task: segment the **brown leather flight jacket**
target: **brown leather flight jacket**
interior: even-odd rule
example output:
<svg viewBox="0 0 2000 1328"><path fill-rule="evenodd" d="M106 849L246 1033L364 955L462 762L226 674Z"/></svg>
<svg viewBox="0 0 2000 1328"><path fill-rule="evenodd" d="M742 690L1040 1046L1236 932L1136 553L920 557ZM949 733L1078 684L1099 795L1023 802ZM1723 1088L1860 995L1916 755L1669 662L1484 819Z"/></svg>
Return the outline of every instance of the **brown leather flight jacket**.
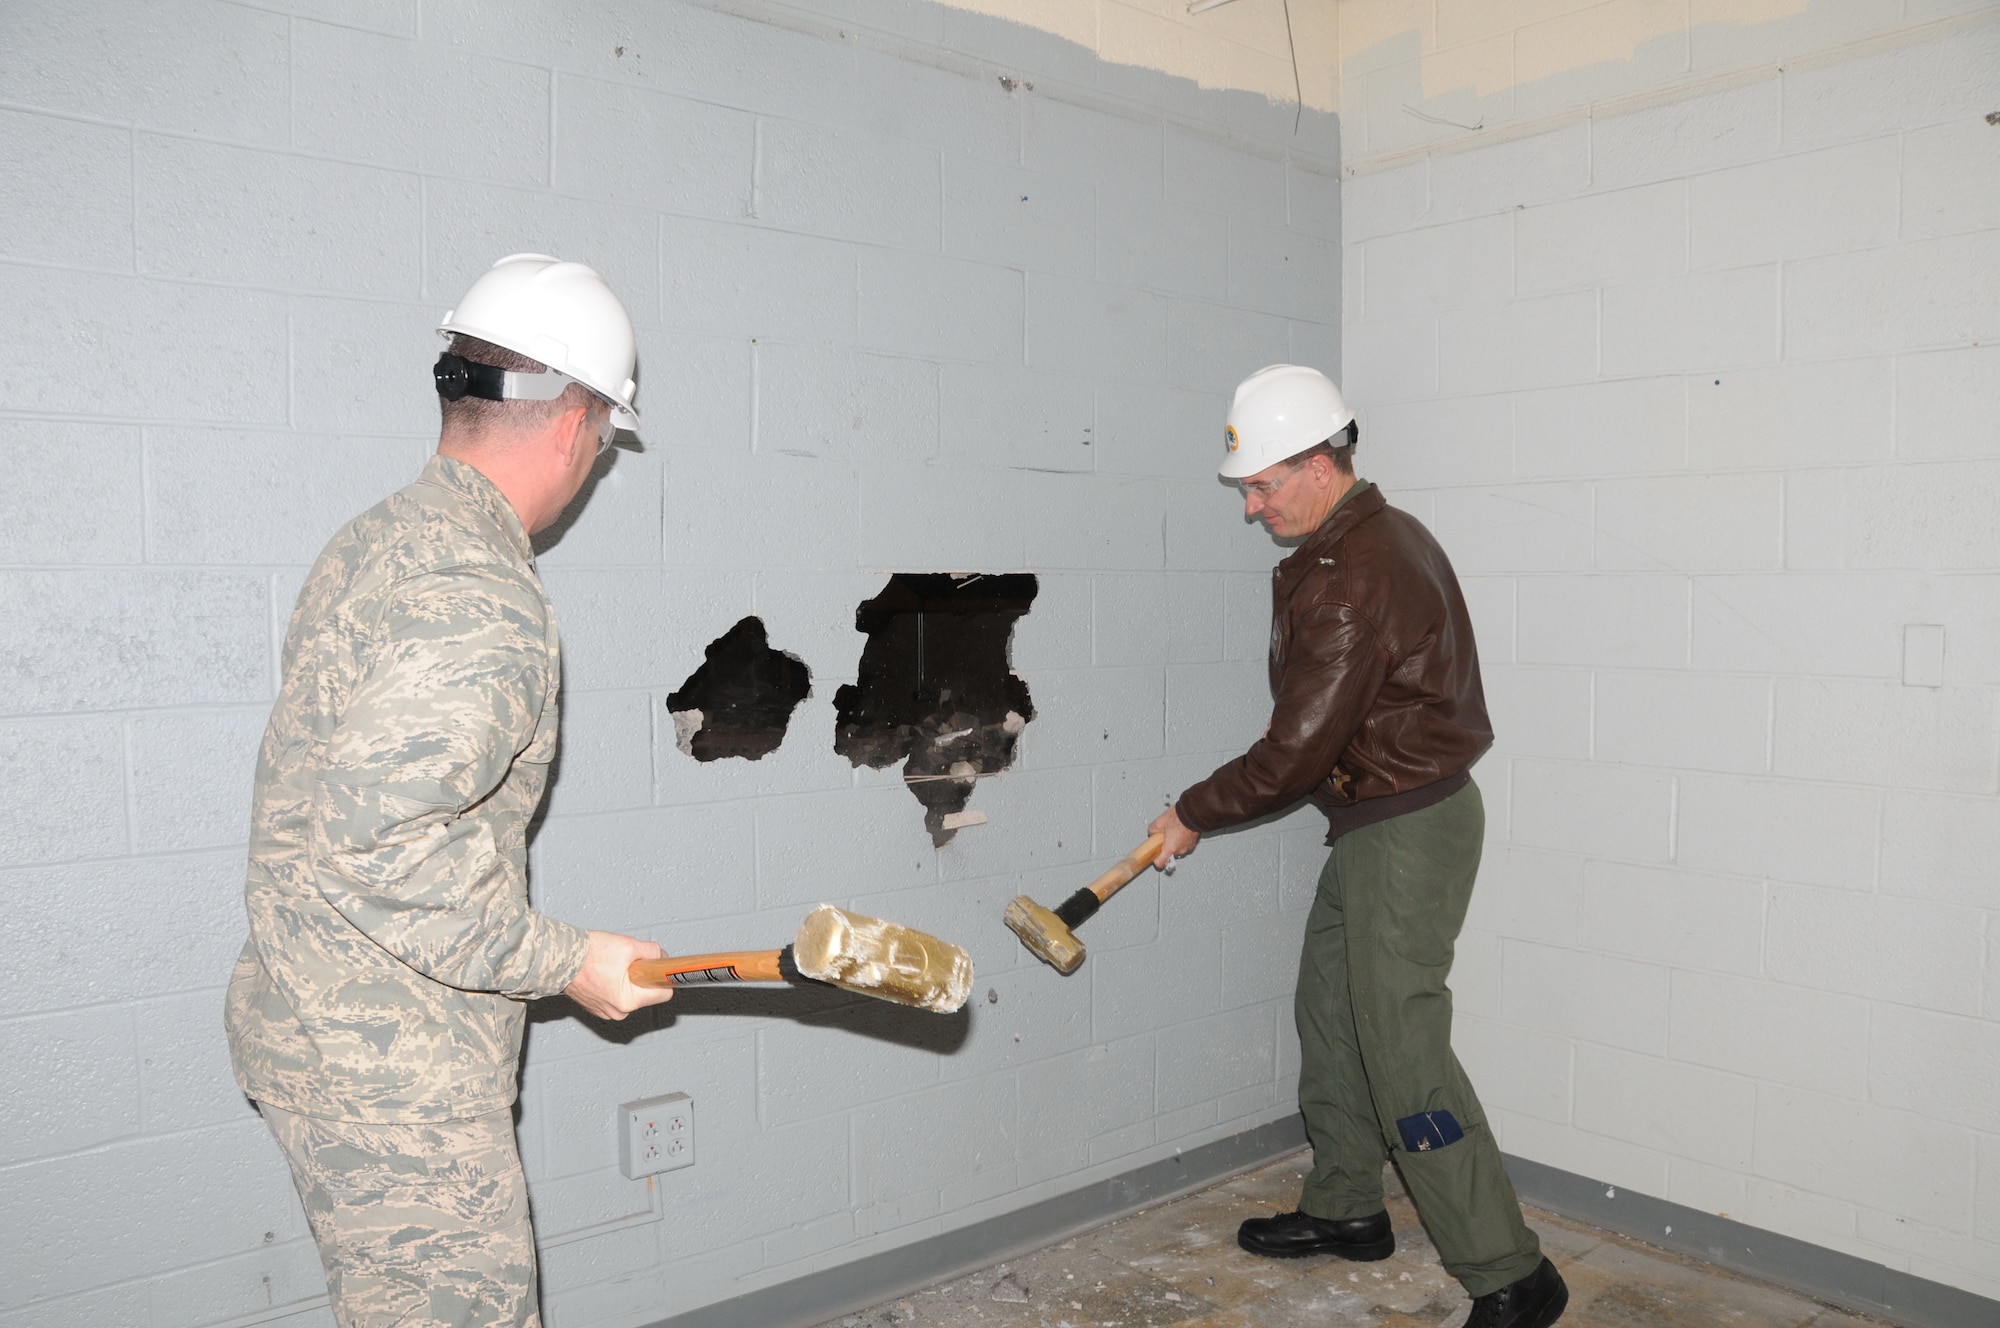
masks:
<svg viewBox="0 0 2000 1328"><path fill-rule="evenodd" d="M1206 833L1282 810L1308 795L1328 814L1334 833L1434 803L1463 786L1468 769L1492 741L1469 614L1447 556L1425 527L1369 486L1352 495L1273 572L1273 609L1269 675L1275 703L1266 733L1246 752L1182 794L1176 808L1187 827Z"/></svg>

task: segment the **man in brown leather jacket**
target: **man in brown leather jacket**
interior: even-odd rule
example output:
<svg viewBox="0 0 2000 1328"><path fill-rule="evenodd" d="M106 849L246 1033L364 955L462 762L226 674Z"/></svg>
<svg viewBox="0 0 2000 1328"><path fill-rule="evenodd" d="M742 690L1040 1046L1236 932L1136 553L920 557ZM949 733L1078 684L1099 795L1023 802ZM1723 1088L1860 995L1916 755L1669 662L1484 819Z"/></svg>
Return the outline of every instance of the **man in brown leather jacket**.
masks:
<svg viewBox="0 0 2000 1328"><path fill-rule="evenodd" d="M1567 1289L1524 1221L1481 1106L1450 1045L1452 1006L1446 980L1478 866L1485 817L1469 768L1492 742L1471 623L1449 560L1430 533L1351 469L1358 428L1336 387L1316 370L1280 364L1239 384L1229 417L1222 477L1240 482L1247 515L1261 519L1274 537L1301 542L1275 569L1269 673L1275 708L1263 738L1189 790L1150 827L1166 841L1156 866L1192 851L1201 835L1280 811L1309 796L1328 815L1330 852L1306 926L1295 1005L1302 1050L1300 1103L1315 1158L1296 1212L1245 1221L1237 1239L1246 1250L1278 1258L1328 1252L1358 1260L1386 1259L1395 1247L1382 1188L1382 1162L1393 1158L1445 1265L1475 1300L1466 1328L1545 1328L1563 1313Z"/></svg>

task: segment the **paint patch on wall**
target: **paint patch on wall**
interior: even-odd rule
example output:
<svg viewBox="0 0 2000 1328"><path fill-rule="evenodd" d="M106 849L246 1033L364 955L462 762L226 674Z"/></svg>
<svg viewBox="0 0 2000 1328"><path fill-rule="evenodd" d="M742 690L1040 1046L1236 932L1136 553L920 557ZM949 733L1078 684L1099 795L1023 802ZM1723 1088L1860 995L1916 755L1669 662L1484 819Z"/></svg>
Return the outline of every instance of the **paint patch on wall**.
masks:
<svg viewBox="0 0 2000 1328"><path fill-rule="evenodd" d="M666 700L681 751L702 762L731 757L758 760L780 746L793 711L810 693L810 670L800 658L770 647L762 620L749 615L706 648L704 663Z"/></svg>
<svg viewBox="0 0 2000 1328"><path fill-rule="evenodd" d="M1829 0L1629 0L1625 3L1504 3L1494 0L1415 5L1406 0L1343 0L1336 6L1338 55L1337 104L1357 133L1343 140L1343 164L1351 174L1400 163L1411 156L1512 132L1539 133L1588 106L1613 114L1714 92L1716 78L1735 73L1758 81L1805 62L1826 63L1935 36L1938 12ZM1970 6L1957 22L1985 22Z"/></svg>
<svg viewBox="0 0 2000 1328"><path fill-rule="evenodd" d="M1192 12L1185 0L1162 5L1158 0L1106 0L1103 4L1061 0L940 0L945 6L1011 21L1060 37L1108 62L1157 70L1205 89L1251 90L1286 106L1302 95L1304 107L1324 112L1335 108L1335 67L1339 50L1339 17L1337 5L1316 0L1281 5L1277 0L1241 0Z"/></svg>
<svg viewBox="0 0 2000 1328"><path fill-rule="evenodd" d="M1028 686L1008 665L1013 624L1028 612L1039 586L1034 574L970 575L897 573L880 594L858 606L855 629L867 635L856 681L837 690L835 751L855 765L881 769L903 760L905 782L925 810L925 825L940 848L952 838L979 778L999 773L1010 765L1019 733L1035 717Z"/></svg>

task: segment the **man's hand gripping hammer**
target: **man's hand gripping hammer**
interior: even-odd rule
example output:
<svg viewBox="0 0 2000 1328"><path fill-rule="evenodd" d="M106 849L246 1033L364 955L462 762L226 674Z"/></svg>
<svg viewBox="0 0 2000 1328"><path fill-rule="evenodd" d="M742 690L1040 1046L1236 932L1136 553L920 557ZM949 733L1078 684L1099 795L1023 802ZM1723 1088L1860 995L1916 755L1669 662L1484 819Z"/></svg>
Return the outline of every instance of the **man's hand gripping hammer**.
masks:
<svg viewBox="0 0 2000 1328"><path fill-rule="evenodd" d="M1154 834L1117 864L1086 887L1078 891L1055 910L1046 909L1024 895L1011 902L1005 913L1005 921L1030 951L1064 975L1072 974L1085 959L1085 946L1075 935L1073 929L1092 916L1109 898L1152 863L1163 847L1163 836Z"/></svg>

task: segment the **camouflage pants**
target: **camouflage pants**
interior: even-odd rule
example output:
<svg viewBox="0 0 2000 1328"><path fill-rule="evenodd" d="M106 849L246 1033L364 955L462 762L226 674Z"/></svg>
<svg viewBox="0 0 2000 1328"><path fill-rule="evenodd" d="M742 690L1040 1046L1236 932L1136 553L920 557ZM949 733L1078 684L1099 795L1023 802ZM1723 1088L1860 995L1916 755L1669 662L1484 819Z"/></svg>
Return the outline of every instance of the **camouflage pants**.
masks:
<svg viewBox="0 0 2000 1328"><path fill-rule="evenodd" d="M536 1258L526 1190L511 1113L504 1110L471 1120L418 1124L365 1124L304 1117L261 1103L260 1110L287 1157L324 1265L334 1314L340 1328L539 1328Z"/></svg>

